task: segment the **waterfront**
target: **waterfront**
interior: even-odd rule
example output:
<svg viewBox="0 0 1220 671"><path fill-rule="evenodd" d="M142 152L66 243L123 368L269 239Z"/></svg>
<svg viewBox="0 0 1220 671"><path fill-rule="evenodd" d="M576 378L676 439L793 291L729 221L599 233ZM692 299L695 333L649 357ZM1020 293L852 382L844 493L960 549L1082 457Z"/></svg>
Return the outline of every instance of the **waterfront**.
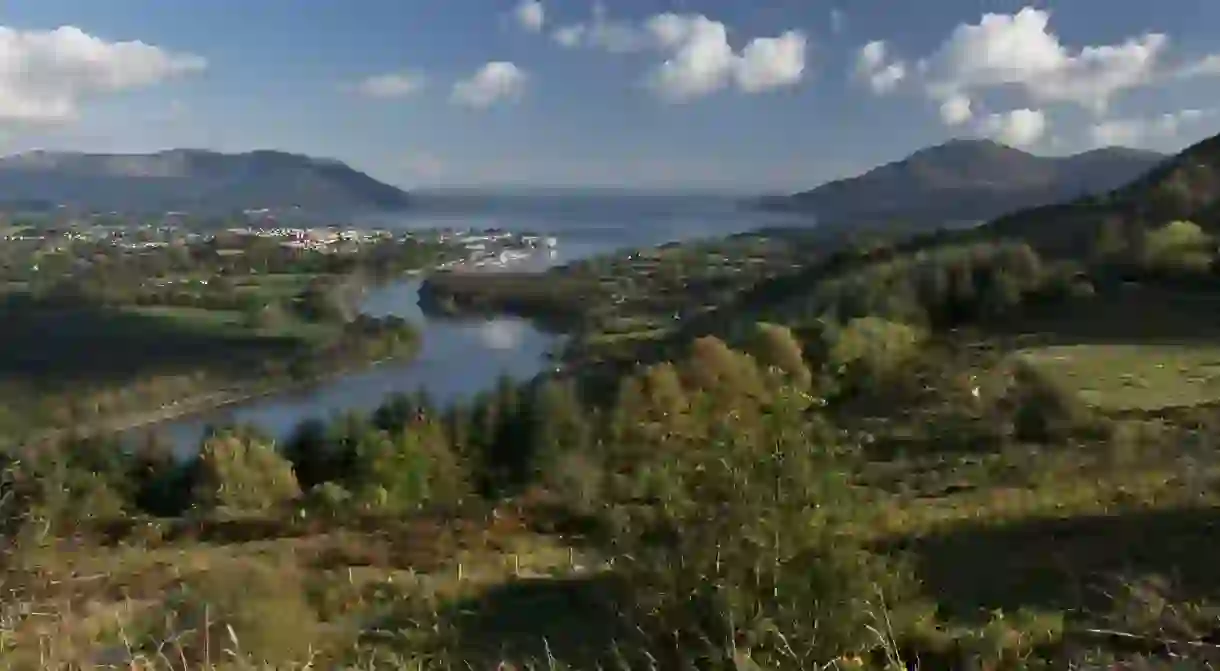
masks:
<svg viewBox="0 0 1220 671"><path fill-rule="evenodd" d="M385 363L304 388L263 397L130 432L133 439L152 431L170 441L180 453L194 450L209 425L249 424L281 439L305 419L327 417L346 411L368 411L378 406L387 394L425 389L440 404L470 396L491 387L501 375L526 381L551 364L547 356L558 336L542 332L526 320L508 317L491 319L455 320L424 316L418 305L418 278L399 280L367 292L362 309L372 316L396 315L410 320L420 331L423 342L419 355L411 361ZM515 267L538 269L630 247L654 246L668 242L725 235L761 227L799 222L790 217L741 209L732 199L661 197L567 197L559 198L509 198L450 206L424 206L417 212L375 222L390 230L471 229L498 229L517 232L537 232L558 238L557 249L519 260Z"/></svg>

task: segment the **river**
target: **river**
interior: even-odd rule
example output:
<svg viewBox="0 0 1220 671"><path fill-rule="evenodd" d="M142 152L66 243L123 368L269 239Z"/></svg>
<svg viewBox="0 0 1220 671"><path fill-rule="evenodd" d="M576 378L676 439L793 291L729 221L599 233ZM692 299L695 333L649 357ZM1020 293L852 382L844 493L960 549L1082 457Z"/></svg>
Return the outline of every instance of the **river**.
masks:
<svg viewBox="0 0 1220 671"><path fill-rule="evenodd" d="M547 356L557 337L537 330L527 320L505 317L486 320L457 320L426 317L418 307L418 280L403 280L370 290L362 309L373 316L396 315L409 319L420 329L423 345L417 357L407 362L390 362L328 380L311 387L253 399L246 402L136 430L128 435L133 439L152 431L171 443L179 453L193 452L209 425L248 424L281 439L305 419L329 417L348 410L367 411L376 408L388 394L426 389L434 399L443 404L490 388L502 374L525 381L550 365ZM557 255L526 261L527 267L540 268L625 248L657 245L672 241L725 235L766 226L802 223L789 216L743 210L730 198L642 195L564 195L560 196L444 197L425 201L409 214L381 216L368 222L399 229L461 228L533 231L558 237Z"/></svg>

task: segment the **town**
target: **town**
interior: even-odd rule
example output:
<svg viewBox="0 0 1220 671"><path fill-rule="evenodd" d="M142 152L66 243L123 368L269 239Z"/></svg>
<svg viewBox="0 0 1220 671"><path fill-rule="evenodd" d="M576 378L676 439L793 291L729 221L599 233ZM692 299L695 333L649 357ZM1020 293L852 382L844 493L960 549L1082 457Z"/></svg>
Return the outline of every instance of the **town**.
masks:
<svg viewBox="0 0 1220 671"><path fill-rule="evenodd" d="M273 243L286 250L332 254L356 253L379 244L415 244L439 246L449 251L446 259L435 264L438 270L487 269L505 267L542 255L554 258L558 244L557 238L538 234L517 233L502 230L436 229L402 231L337 225L309 227L286 226L275 222L215 229L200 228L186 223L163 220L154 223L146 222L103 223L97 221L51 226L16 225L0 226L0 239L10 247L18 247L30 253L33 263L39 255L69 253L75 245L100 246L135 252L159 248L209 246L228 254L240 254L259 243Z"/></svg>

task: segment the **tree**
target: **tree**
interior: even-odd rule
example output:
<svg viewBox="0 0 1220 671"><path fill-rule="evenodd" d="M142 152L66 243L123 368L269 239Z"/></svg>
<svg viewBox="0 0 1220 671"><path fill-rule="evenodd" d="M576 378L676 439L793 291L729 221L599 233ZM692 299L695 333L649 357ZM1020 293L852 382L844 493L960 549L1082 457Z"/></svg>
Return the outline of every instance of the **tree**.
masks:
<svg viewBox="0 0 1220 671"><path fill-rule="evenodd" d="M363 505L385 512L403 512L417 510L428 505L458 505L470 491L468 475L464 466L451 448L441 425L431 420L420 420L395 433L379 432L364 439L358 447L357 467L348 488Z"/></svg>
<svg viewBox="0 0 1220 671"><path fill-rule="evenodd" d="M916 352L923 339L923 333L910 325L888 321L877 317L864 317L850 321L836 333L828 352L828 365L849 379L868 385L875 385L897 371L899 366L910 359Z"/></svg>
<svg viewBox="0 0 1220 671"><path fill-rule="evenodd" d="M809 390L812 380L812 374L805 362L803 348L791 330L784 326L767 323L757 323L755 329L749 350L763 367L777 369L798 389Z"/></svg>

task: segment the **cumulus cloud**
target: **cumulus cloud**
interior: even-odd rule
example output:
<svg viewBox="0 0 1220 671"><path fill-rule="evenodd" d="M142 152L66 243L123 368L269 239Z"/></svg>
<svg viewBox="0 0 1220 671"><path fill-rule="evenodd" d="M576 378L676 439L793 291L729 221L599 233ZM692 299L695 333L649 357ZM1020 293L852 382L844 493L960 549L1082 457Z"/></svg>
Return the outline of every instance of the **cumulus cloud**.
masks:
<svg viewBox="0 0 1220 671"><path fill-rule="evenodd" d="M90 35L75 27L67 26L48 31L16 29L0 26L0 121L37 122L58 122L76 119L82 101L94 96L113 94L154 85L179 76L200 72L206 68L206 59L196 55L173 52L138 41L109 42Z"/></svg>
<svg viewBox="0 0 1220 671"><path fill-rule="evenodd" d="M1090 139L1093 145L1099 147L1120 145L1127 146L1142 146L1159 141L1175 139L1186 126L1217 116L1217 109L1186 109L1148 118L1134 118L1108 119L1092 125L1089 130Z"/></svg>
<svg viewBox="0 0 1220 671"><path fill-rule="evenodd" d="M969 95L983 90L1007 87L1019 89L1036 104L1072 103L1101 115L1113 98L1120 93L1149 83L1157 73L1158 65L1169 40L1164 34L1149 33L1112 45L1086 46L1074 51L1063 45L1058 36L1049 30L1050 12L1027 7L1014 14L984 14L977 24L962 24L956 27L930 60L929 94L936 100L944 101L956 95Z"/></svg>
<svg viewBox="0 0 1220 671"><path fill-rule="evenodd" d="M1002 113L994 113L987 116L981 124L981 132L1005 144L1016 147L1028 147L1037 143L1046 134L1048 127L1047 119L1043 111L1025 108Z"/></svg>
<svg viewBox="0 0 1220 671"><path fill-rule="evenodd" d="M522 0L513 11L514 18L521 27L530 32L539 32L543 29L545 21L545 10L541 0Z"/></svg>
<svg viewBox="0 0 1220 671"><path fill-rule="evenodd" d="M733 86L746 93L756 93L794 85L803 78L808 41L802 32L793 30L773 38L754 38L737 54L728 41L728 29L724 24L701 15L665 13L654 16L647 21L646 28L660 50L668 56L649 76L648 84L662 98L671 102L685 102Z"/></svg>
<svg viewBox="0 0 1220 671"><path fill-rule="evenodd" d="M973 118L972 101L966 96L959 94L953 94L940 103L939 112L942 122L949 126L956 126L964 124Z"/></svg>
<svg viewBox="0 0 1220 671"><path fill-rule="evenodd" d="M417 92L423 88L425 81L423 75L415 72L397 72L371 76L364 79L357 86L357 91L362 95L373 98L385 99L405 97Z"/></svg>
<svg viewBox="0 0 1220 671"><path fill-rule="evenodd" d="M651 46L648 32L631 23L611 18L605 5L601 2L594 2L591 21L571 24L557 28L552 34L552 38L560 45L569 48L581 46L600 49L613 53L628 53L642 50Z"/></svg>
<svg viewBox="0 0 1220 671"><path fill-rule="evenodd" d="M755 93L796 84L802 79L805 66L807 43L805 36L799 31L791 30L773 38L756 38L746 45L737 61L736 78L739 88L746 93Z"/></svg>
<svg viewBox="0 0 1220 671"><path fill-rule="evenodd" d="M1178 71L1178 76L1182 78L1211 77L1220 77L1220 53L1205 56L1187 64Z"/></svg>
<svg viewBox="0 0 1220 671"><path fill-rule="evenodd" d="M907 64L900 59L889 60L888 47L886 41L878 40L865 44L858 52L855 70L856 77L867 83L871 90L878 95L883 95L894 90L907 76Z"/></svg>
<svg viewBox="0 0 1220 671"><path fill-rule="evenodd" d="M452 100L458 104L480 109L489 107L498 102L515 99L522 95L528 79L527 73L512 62L502 61L488 62L467 79L458 81L453 87Z"/></svg>

